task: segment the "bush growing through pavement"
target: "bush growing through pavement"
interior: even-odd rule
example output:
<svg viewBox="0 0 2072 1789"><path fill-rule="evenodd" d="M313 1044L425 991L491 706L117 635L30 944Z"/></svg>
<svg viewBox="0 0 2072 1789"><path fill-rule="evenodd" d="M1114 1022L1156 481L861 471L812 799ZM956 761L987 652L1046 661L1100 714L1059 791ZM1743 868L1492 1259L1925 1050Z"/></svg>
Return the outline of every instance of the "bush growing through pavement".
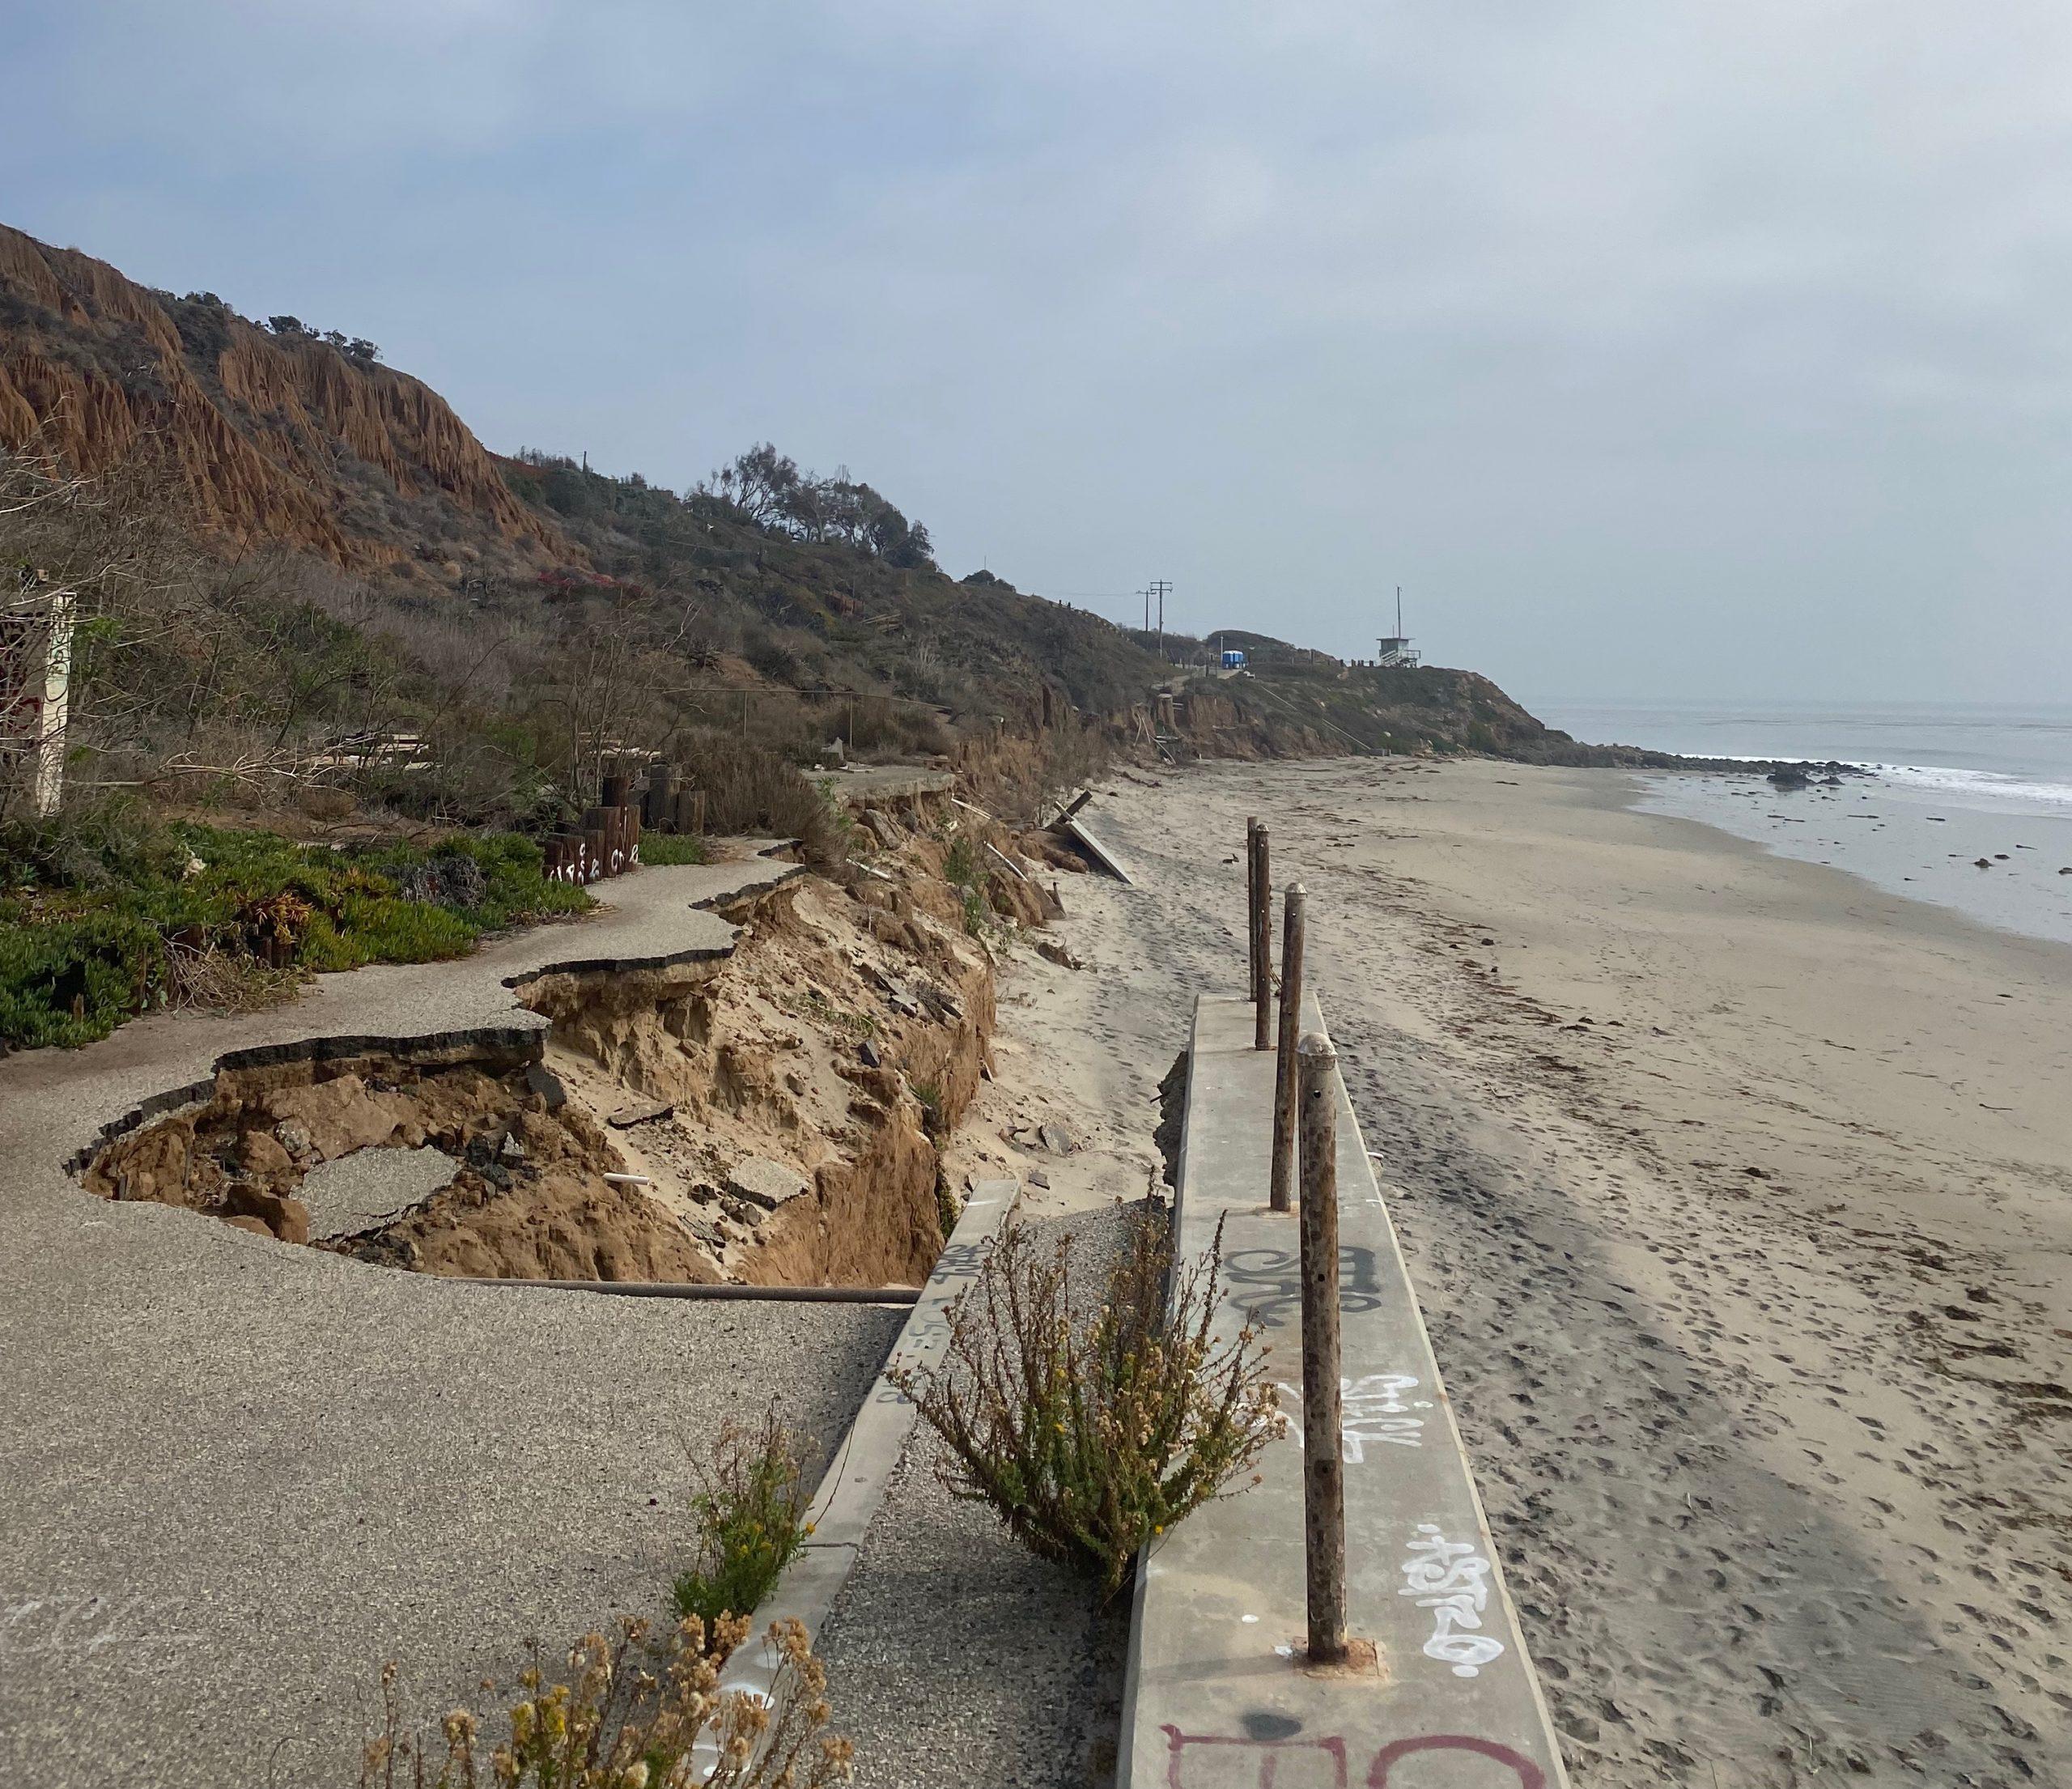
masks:
<svg viewBox="0 0 2072 1789"><path fill-rule="evenodd" d="M492 1743L474 1712L456 1709L442 1721L439 1741L414 1740L401 1716L395 1664L383 1668L384 1731L363 1746L360 1787L363 1789L823 1789L852 1780L852 1744L826 1733L826 1671L797 1621L771 1625L766 1642L779 1662L767 1699L749 1690L720 1691L719 1669L749 1631L745 1619L708 1630L694 1618L656 1640L644 1620L622 1617L615 1639L592 1631L569 1651L567 1679L550 1678L535 1642L533 1663L518 1678L521 1698L504 1712L504 1736Z"/></svg>
<svg viewBox="0 0 2072 1789"><path fill-rule="evenodd" d="M698 1487L693 1500L698 1542L693 1565L675 1580L673 1596L679 1616L713 1625L728 1617L745 1617L758 1607L811 1531L803 1519L809 1498L794 1442L771 1409L758 1428L750 1429L729 1421L722 1429L708 1460L691 1459Z"/></svg>
<svg viewBox="0 0 2072 1789"><path fill-rule="evenodd" d="M1139 1217L1110 1269L1104 1299L1092 1314L1073 1309L1069 1238L1044 1251L1017 1222L994 1243L976 1280L949 1311L949 1339L940 1366L926 1376L898 1368L887 1375L915 1401L949 1450L939 1477L953 1496L988 1503L1016 1536L1038 1553L1086 1572L1110 1597L1126 1583L1136 1553L1197 1507L1227 1491L1283 1426L1255 1329L1216 1335L1221 1232L1206 1257L1174 1272L1170 1228L1161 1217Z"/></svg>

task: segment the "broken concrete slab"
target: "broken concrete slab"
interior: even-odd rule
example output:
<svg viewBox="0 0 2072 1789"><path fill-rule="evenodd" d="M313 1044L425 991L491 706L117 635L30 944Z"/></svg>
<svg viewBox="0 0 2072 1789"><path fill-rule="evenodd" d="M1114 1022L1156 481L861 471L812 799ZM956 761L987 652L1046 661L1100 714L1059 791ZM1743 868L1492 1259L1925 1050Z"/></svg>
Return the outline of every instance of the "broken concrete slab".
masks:
<svg viewBox="0 0 2072 1789"><path fill-rule="evenodd" d="M675 1109L673 1103L660 1101L646 1101L630 1104L609 1115L605 1121L610 1127L622 1130L673 1115Z"/></svg>
<svg viewBox="0 0 2072 1789"><path fill-rule="evenodd" d="M1094 836L1078 819L1064 817L1057 822L1055 829L1069 839L1097 868L1127 886L1133 886L1133 878L1113 852Z"/></svg>
<svg viewBox="0 0 2072 1789"><path fill-rule="evenodd" d="M450 1183L461 1165L452 1158L431 1145L413 1149L369 1147L318 1165L305 1175L298 1192L309 1212L309 1235L312 1240L329 1239L372 1229L397 1218Z"/></svg>
<svg viewBox="0 0 2072 1789"><path fill-rule="evenodd" d="M725 1190L771 1211L810 1189L811 1182L798 1171L766 1158L748 1157L737 1162L728 1173Z"/></svg>
<svg viewBox="0 0 2072 1789"><path fill-rule="evenodd" d="M915 765L851 765L840 771L819 780L834 799L847 806L857 807L876 802L908 800L946 793L955 785L956 777L953 771Z"/></svg>

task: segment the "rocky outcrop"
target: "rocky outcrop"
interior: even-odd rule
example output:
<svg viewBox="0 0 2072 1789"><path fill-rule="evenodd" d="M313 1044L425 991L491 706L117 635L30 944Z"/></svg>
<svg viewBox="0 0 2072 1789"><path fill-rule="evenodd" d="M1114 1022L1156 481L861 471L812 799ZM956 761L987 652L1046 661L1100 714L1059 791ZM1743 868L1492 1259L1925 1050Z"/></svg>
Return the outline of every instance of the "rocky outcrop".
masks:
<svg viewBox="0 0 2072 1789"><path fill-rule="evenodd" d="M347 567L367 567L424 558L425 534L398 521L397 511L420 499L435 499L451 550L547 563L580 556L554 529L511 493L491 457L443 399L418 380L313 338L273 334L206 296L180 299L138 285L105 263L0 226L0 445L40 448L81 473L97 474L143 450L164 457L202 528L231 542L263 541L309 549ZM456 524L469 538L449 541Z"/></svg>

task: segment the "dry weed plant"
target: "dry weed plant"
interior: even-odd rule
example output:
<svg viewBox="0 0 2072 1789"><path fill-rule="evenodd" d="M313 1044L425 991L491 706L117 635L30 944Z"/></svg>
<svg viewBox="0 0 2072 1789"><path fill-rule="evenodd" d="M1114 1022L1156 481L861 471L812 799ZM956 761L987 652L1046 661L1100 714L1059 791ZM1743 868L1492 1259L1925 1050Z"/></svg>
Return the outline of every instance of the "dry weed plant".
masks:
<svg viewBox="0 0 2072 1789"><path fill-rule="evenodd" d="M690 1463L698 1485L691 1504L697 1524L698 1550L691 1566L674 1580L673 1597L678 1614L715 1626L728 1617L745 1617L758 1605L812 1530L803 1519L809 1499L795 1439L778 1420L774 1406L753 1429L729 1420L723 1426L707 1459L691 1452Z"/></svg>
<svg viewBox="0 0 2072 1789"><path fill-rule="evenodd" d="M1093 1575L1106 1599L1121 1589L1140 1549L1249 1471L1265 1443L1284 1430L1256 1328L1248 1325L1220 1338L1214 1327L1219 1302L1221 1228L1207 1256L1174 1272L1170 1227L1161 1217L1139 1218L1110 1268L1104 1299L1091 1314L1074 1311L1069 1238L1044 1251L1016 1222L993 1245L977 1278L949 1311L949 1339L940 1367L924 1377L908 1369L891 1373L949 1449L938 1474L953 1496L989 1504L1017 1537L1036 1552Z"/></svg>
<svg viewBox="0 0 2072 1789"><path fill-rule="evenodd" d="M258 1011L293 1000L299 993L304 976L295 968L275 968L253 957L214 946L193 948L175 939L168 945L166 1004L169 1008L239 1013Z"/></svg>
<svg viewBox="0 0 2072 1789"><path fill-rule="evenodd" d="M476 1714L457 1709L444 1719L438 1741L415 1742L405 1731L393 1663L382 1671L384 1730L363 1749L360 1789L824 1789L852 1780L853 1745L846 1738L826 1734L826 1670L796 1621L772 1625L766 1641L779 1661L769 1694L719 1689L720 1666L749 1632L746 1620L725 1621L710 1630L694 1617L656 1639L644 1620L622 1617L615 1638L592 1631L568 1651L567 1679L551 1679L537 1652L517 1681L521 1698L505 1710L503 1737L490 1742Z"/></svg>

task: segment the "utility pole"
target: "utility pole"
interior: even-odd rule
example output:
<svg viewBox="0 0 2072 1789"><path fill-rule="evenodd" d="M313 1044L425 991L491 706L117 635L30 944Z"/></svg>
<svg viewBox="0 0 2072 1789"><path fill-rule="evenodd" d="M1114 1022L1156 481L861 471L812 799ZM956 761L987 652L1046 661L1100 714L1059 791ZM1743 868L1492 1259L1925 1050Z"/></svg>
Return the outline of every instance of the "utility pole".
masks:
<svg viewBox="0 0 2072 1789"><path fill-rule="evenodd" d="M1147 592L1147 597L1156 596L1157 601L1157 649L1161 658L1163 652L1163 614L1165 597L1172 588L1171 581L1161 579L1153 581ZM1148 613L1147 617L1147 630L1149 625Z"/></svg>

